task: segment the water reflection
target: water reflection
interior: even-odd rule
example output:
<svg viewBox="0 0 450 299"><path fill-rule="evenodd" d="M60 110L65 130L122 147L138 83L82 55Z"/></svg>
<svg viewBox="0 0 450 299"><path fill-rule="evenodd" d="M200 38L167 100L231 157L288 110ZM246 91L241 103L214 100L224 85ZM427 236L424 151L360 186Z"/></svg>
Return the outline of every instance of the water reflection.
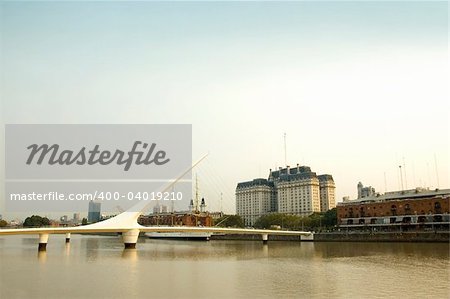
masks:
<svg viewBox="0 0 450 299"><path fill-rule="evenodd" d="M317 255L323 258L344 257L356 257L371 256L383 254L407 256L428 256L426 257L432 256L440 258L449 258L448 244L442 243L429 244L423 243L393 243L359 242L317 242L313 244ZM430 251L430 247L434 247L434 251Z"/></svg>
<svg viewBox="0 0 450 299"><path fill-rule="evenodd" d="M99 238L98 238L92 237L94 238L90 238L82 240L82 247L85 248L86 248L85 253L86 259L89 261L93 261L97 259L98 257L99 242L100 242Z"/></svg>
<svg viewBox="0 0 450 299"><path fill-rule="evenodd" d="M66 257L70 256L70 250L71 246L70 243L65 243L65 248L64 250L65 256L68 256Z"/></svg>
<svg viewBox="0 0 450 299"><path fill-rule="evenodd" d="M68 298L146 298L151 294L152 298L211 298L219 296L225 298L330 298L394 297L401 293L403 297L420 297L449 298L449 244L385 243L343 243L333 242L325 243L269 241L266 247L261 242L245 241L222 241L198 242L140 239L136 249L124 250L119 238L81 235L73 235L71 243L65 244L59 240L51 240L49 244L51 251L39 252L36 260L37 239L19 236L5 237L6 242L0 243L0 284L9 287L0 289L0 298L58 298L62 294ZM34 278L23 282L23 272Z"/></svg>
<svg viewBox="0 0 450 299"><path fill-rule="evenodd" d="M224 241L212 241L208 242L194 241L156 240L142 240L138 245L139 251L142 258L157 260L157 259L174 260L178 260L182 259L191 260L216 259L229 260L252 259L265 258L269 257L272 249L271 245L264 245L260 242Z"/></svg>
<svg viewBox="0 0 450 299"><path fill-rule="evenodd" d="M47 252L45 251L38 251L38 254L37 255L39 263L44 264L47 262Z"/></svg>
<svg viewBox="0 0 450 299"><path fill-rule="evenodd" d="M138 259L137 249L124 249L122 253L122 258L132 262L135 263Z"/></svg>
<svg viewBox="0 0 450 299"><path fill-rule="evenodd" d="M262 256L266 258L269 257L269 248L268 244L264 244L266 245L263 245L262 250Z"/></svg>
<svg viewBox="0 0 450 299"><path fill-rule="evenodd" d="M22 244L25 245L34 245L38 244L38 240L39 240L38 236L34 237L23 237L21 240Z"/></svg>

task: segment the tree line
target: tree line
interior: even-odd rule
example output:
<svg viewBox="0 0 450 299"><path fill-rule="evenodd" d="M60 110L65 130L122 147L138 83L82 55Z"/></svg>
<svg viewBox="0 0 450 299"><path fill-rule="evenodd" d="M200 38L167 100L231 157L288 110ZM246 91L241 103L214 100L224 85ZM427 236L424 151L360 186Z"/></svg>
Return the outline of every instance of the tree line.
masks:
<svg viewBox="0 0 450 299"><path fill-rule="evenodd" d="M254 225L255 228L268 229L278 226L282 229L295 230L312 230L329 229L335 227L337 223L337 219L336 208L335 208L323 213L314 213L308 216L289 215L285 214L279 213L268 214L258 218Z"/></svg>
<svg viewBox="0 0 450 299"><path fill-rule="evenodd" d="M31 216L26 218L23 224L24 227L36 227L49 226L50 224L50 220L46 217L42 217L37 215L33 215Z"/></svg>
<svg viewBox="0 0 450 299"><path fill-rule="evenodd" d="M264 229L270 229L276 227L280 227L281 229L294 230L312 230L314 231L322 229L330 229L335 227L337 223L337 213L336 208L335 208L323 213L314 213L308 216L302 216L277 213L273 213L262 216L258 218L254 225L255 228ZM214 226L227 227L232 227L241 228L245 226L244 222L241 216L237 215L225 215L214 221Z"/></svg>
<svg viewBox="0 0 450 299"><path fill-rule="evenodd" d="M335 227L337 223L337 218L336 207L324 213L314 213L308 216L302 216L277 213L273 213L262 216L258 218L254 225L255 228L266 229L270 229L276 227L289 230L310 230L329 229ZM229 227L242 228L246 226L241 216L237 215L224 215L214 221L214 226L225 227ZM50 226L50 221L47 217L43 217L36 215L34 215L26 218L23 224L24 227L35 227ZM82 225L87 225L87 219L83 217Z"/></svg>

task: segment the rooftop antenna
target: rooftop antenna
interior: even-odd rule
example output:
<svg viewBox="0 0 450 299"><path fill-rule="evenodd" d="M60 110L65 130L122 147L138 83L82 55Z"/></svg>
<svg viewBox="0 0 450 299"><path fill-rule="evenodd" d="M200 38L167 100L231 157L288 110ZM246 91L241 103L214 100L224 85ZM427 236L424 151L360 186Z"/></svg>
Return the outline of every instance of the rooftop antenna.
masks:
<svg viewBox="0 0 450 299"><path fill-rule="evenodd" d="M431 187L431 183L430 174L429 165L428 161L426 165L427 167L427 188Z"/></svg>
<svg viewBox="0 0 450 299"><path fill-rule="evenodd" d="M387 191L387 183L386 176L386 172L384 172L384 180L385 190L385 194Z"/></svg>
<svg viewBox="0 0 450 299"><path fill-rule="evenodd" d="M405 159L403 155L403 171L405 179L405 188L408 189L407 184L407 179L406 170Z"/></svg>
<svg viewBox="0 0 450 299"><path fill-rule="evenodd" d="M402 167L403 166L399 165L400 176L401 180L401 190L403 191L404 190L403 185L403 178L402 171Z"/></svg>
<svg viewBox="0 0 450 299"><path fill-rule="evenodd" d="M171 204L171 213L174 213L174 202L172 199ZM174 194L174 186L172 186L172 197Z"/></svg>
<svg viewBox="0 0 450 299"><path fill-rule="evenodd" d="M439 187L439 178L438 174L437 159L436 154L434 154L435 169L436 173L437 187L438 189Z"/></svg>
<svg viewBox="0 0 450 299"><path fill-rule="evenodd" d="M221 191L220 196L220 211L222 214L223 208L222 202L223 198L223 194Z"/></svg>
<svg viewBox="0 0 450 299"><path fill-rule="evenodd" d="M287 166L287 156L286 141L286 133L284 133L284 154L285 162L285 166Z"/></svg>
<svg viewBox="0 0 450 299"><path fill-rule="evenodd" d="M198 176L196 172L196 181L195 192L195 196L194 209L195 213L198 213L199 207L199 202L198 181Z"/></svg>

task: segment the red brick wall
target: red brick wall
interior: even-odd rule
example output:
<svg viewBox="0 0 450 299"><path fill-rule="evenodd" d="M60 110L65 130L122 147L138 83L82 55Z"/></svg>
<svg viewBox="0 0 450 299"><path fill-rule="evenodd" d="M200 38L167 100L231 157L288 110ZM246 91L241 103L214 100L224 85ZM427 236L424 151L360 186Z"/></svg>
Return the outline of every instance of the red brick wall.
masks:
<svg viewBox="0 0 450 299"><path fill-rule="evenodd" d="M450 196L442 198L407 199L398 200L394 200L372 203L359 203L340 205L337 206L338 223L343 218L375 217L399 215L409 215L440 214L449 213L449 208Z"/></svg>
<svg viewBox="0 0 450 299"><path fill-rule="evenodd" d="M174 225L191 226L197 226L197 224L204 226L212 226L212 220L211 216L207 215L196 215L192 214L178 215L165 214L163 215L159 215L141 216L138 221L142 225L166 225L170 226Z"/></svg>

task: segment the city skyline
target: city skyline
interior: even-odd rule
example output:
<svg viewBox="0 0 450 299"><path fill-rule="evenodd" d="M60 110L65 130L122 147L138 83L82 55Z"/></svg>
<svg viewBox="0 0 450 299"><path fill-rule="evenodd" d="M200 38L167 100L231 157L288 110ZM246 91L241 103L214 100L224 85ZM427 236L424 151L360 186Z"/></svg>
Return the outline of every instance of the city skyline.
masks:
<svg viewBox="0 0 450 299"><path fill-rule="evenodd" d="M209 151L209 158L194 171L198 173L202 197L206 198L212 210L219 210L221 192L225 212L234 213L234 193L237 183L258 177L267 178L270 169L299 164L333 176L336 186L336 202L344 196L356 197L358 182L372 186L379 192L401 190L400 165L404 176L404 190L416 187L446 188L450 186L448 169L449 161L447 2L340 2L314 3L310 2L200 3L122 3L43 3L1 2L1 46L2 82L1 123L191 123L193 127L193 161ZM0 212L6 220L15 218L15 214L5 212L1 202ZM4 174L2 170L0 192L4 192ZM4 131L0 145L4 148ZM284 149L285 132L287 158ZM4 155L0 160L4 170Z"/></svg>

